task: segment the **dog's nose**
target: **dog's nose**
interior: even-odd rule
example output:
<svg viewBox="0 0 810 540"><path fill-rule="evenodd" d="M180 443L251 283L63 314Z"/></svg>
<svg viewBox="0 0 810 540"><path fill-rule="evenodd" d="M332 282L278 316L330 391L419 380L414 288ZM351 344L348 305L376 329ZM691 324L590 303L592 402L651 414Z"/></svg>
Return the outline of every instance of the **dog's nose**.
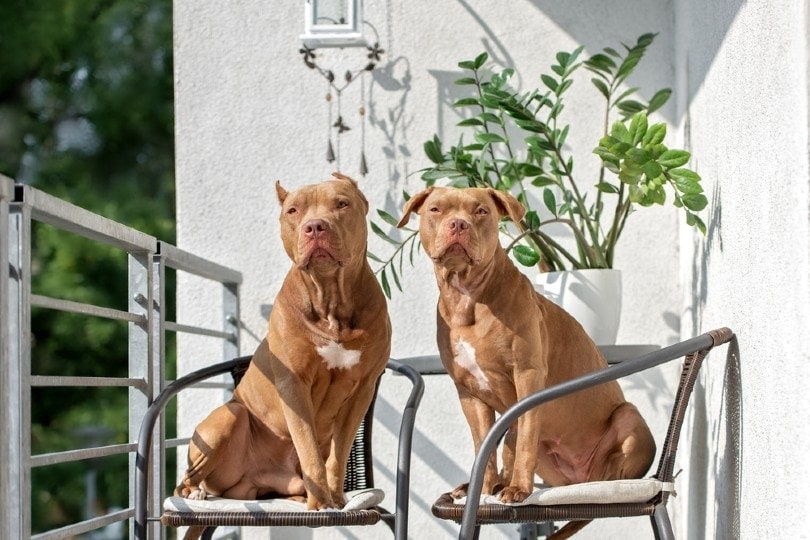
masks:
<svg viewBox="0 0 810 540"><path fill-rule="evenodd" d="M321 219L313 219L306 222L303 227L303 231L305 235L315 237L327 230L328 226L327 222Z"/></svg>
<svg viewBox="0 0 810 540"><path fill-rule="evenodd" d="M459 234L464 231L468 230L470 226L468 222L464 220L459 218L455 218L448 222L448 230L452 233Z"/></svg>

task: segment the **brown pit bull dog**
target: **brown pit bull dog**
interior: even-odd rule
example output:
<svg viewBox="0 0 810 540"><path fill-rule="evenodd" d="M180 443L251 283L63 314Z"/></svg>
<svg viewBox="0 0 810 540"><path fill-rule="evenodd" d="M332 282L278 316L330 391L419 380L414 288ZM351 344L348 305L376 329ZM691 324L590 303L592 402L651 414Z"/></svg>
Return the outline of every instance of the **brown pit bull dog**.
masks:
<svg viewBox="0 0 810 540"><path fill-rule="evenodd" d="M368 203L353 180L336 172L333 179L288 193L277 181L276 190L281 206L280 222L282 243L293 264L282 285L271 312L267 336L258 347L231 400L215 410L198 425L189 446L188 467L175 495L198 500L210 495L239 499L252 499L270 496L305 498L308 510L340 508L345 504L343 487L347 460L355 434L372 399L376 383L389 358L391 330L384 295L366 260Z"/></svg>
<svg viewBox="0 0 810 540"><path fill-rule="evenodd" d="M420 214L420 240L433 262L439 289L437 324L438 347L443 364L456 385L462 409L471 430L476 452L498 414L533 392L607 366L606 361L578 322L560 307L536 293L530 281L513 264L499 242L499 219L509 217L517 224L524 215L524 207L511 195L489 188L460 189L432 187L413 196L406 204L399 226L405 225L413 212ZM489 460L482 489L485 494L497 494L503 502L522 502L533 490L535 472L549 485L558 486L589 481L642 477L651 465L656 447L648 427L634 405L627 403L617 382L611 382L548 403L522 416L505 437L502 473L498 473L496 455ZM565 539L589 522L570 522L553 537ZM453 492L454 498L463 497L466 483Z"/></svg>

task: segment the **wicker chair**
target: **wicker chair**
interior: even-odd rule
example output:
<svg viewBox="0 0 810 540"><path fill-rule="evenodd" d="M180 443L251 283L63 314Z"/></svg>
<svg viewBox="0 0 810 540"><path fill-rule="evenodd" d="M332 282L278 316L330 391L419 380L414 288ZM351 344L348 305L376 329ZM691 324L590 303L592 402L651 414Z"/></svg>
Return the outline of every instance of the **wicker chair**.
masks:
<svg viewBox="0 0 810 540"><path fill-rule="evenodd" d="M477 538L482 524L507 523L523 523L521 539L534 536L533 527L525 524L538 524L559 521L582 521L613 517L650 516L655 539L673 539L674 535L666 508L667 499L672 488L675 458L682 424L690 397L703 360L713 347L728 343L728 362L739 360L736 338L730 329L722 328L694 338L539 391L521 400L506 411L495 423L484 440L475 458L470 477L468 495L464 504L456 503L448 492L444 494L433 504L432 511L435 517L461 522L459 539ZM482 503L480 496L487 459L496 448L501 438L520 415L533 408L558 397L642 371L681 357L685 358L667 433L664 442L656 474L650 479L636 481L638 485L646 484L647 494L641 496L643 500L627 501L640 496L623 497L623 503L605 497L605 487L617 487L614 482L596 482L543 490L543 496L551 494L556 490L576 491L575 503L567 503L565 492L552 503L515 505ZM740 414L732 414L734 421L740 422ZM650 495L650 484L659 486ZM739 423L735 429L739 434Z"/></svg>
<svg viewBox="0 0 810 540"><path fill-rule="evenodd" d="M400 427L396 484L395 511L391 512L377 505L370 508L328 512L290 511L264 511L251 509L247 511L165 511L158 517L165 526L205 526L204 538L210 538L217 526L260 526L271 527L294 526L320 527L372 525L382 521L389 526L397 539L407 540L411 448L415 417L424 389L424 384L420 374L412 368L395 360L389 360L387 370L406 376L413 385L403 411ZM135 487L135 537L146 539L148 530L147 522L159 519L147 515L148 499L147 473L151 456L153 430L159 416L168 401L181 390L213 376L231 372L237 385L252 358L246 356L200 369L173 382L162 391L150 406L142 423L138 442ZM346 492L374 488L371 446L375 393L374 398L358 431L349 457L344 488Z"/></svg>

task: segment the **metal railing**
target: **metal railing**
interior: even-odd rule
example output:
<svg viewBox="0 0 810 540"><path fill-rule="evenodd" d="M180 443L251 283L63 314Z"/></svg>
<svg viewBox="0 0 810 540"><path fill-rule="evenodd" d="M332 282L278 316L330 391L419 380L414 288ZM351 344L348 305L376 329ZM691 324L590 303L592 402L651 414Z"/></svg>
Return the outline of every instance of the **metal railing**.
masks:
<svg viewBox="0 0 810 540"><path fill-rule="evenodd" d="M73 205L29 186L17 184L0 174L0 268L8 269L7 276L0 280L0 420L0 498L0 538L21 538L50 539L71 537L127 520L131 537L134 512L135 451L142 418L152 400L167 384L165 370L166 332L181 332L213 337L223 341L222 359L237 357L239 349L239 307L238 288L242 279L240 273L186 252L146 234ZM126 311L31 293L32 221L40 222L126 252L128 259L128 306ZM125 322L129 331L129 371L127 377L42 376L31 372L31 307L48 309ZM129 442L32 455L31 440L31 392L35 387L127 387L129 392ZM56 529L32 534L31 511L31 470L38 467L111 456L129 454L129 504L127 508L116 510ZM166 320L166 269L192 274L222 285L222 328L205 328ZM150 477L149 510L152 515L157 514L165 493L165 449L186 443L178 439L165 441L165 425L161 420L153 444L153 455L160 456L147 473ZM150 538L160 538L164 535L159 523L150 524Z"/></svg>

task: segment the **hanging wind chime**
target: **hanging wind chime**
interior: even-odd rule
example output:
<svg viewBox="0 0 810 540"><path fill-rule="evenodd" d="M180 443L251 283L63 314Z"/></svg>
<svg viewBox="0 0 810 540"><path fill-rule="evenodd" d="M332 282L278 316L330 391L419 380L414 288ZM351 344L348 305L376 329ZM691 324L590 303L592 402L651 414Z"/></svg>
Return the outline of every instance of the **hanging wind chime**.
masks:
<svg viewBox="0 0 810 540"><path fill-rule="evenodd" d="M315 70L326 80L327 86L325 98L327 102L328 113L327 122L327 141L326 158L328 162L336 162L340 170L340 136L351 128L345 121L342 109L342 97L344 90L356 80L361 80L360 89L360 104L357 113L360 118L361 139L360 172L364 177L368 171L365 153L366 95L365 85L362 80L364 74L373 70L385 51L379 47L379 43L375 41L373 45L365 47L367 51L367 63L360 69L346 71L342 81L338 81L333 70L323 68L317 64L316 49L304 46L299 50L307 67ZM336 141L333 146L333 135Z"/></svg>

